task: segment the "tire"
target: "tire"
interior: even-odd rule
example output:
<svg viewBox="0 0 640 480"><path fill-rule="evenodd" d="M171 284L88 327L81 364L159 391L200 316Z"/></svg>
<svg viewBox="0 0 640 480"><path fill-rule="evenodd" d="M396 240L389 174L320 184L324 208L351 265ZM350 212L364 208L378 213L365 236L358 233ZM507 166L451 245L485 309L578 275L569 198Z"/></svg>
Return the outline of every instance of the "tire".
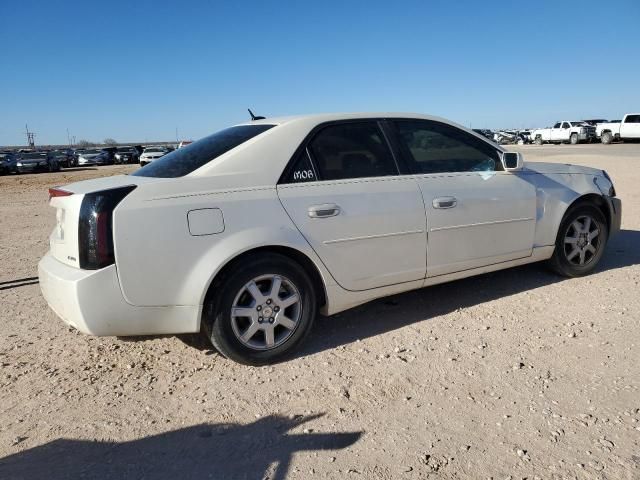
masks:
<svg viewBox="0 0 640 480"><path fill-rule="evenodd" d="M539 146L541 146L543 143L541 136L537 136L534 141L535 144Z"/></svg>
<svg viewBox="0 0 640 480"><path fill-rule="evenodd" d="M317 297L310 277L299 264L280 254L270 253L248 257L236 264L232 271L213 286L215 293L205 304L204 330L214 347L229 360L248 365L262 365L276 362L292 352L309 333L317 312ZM296 297L298 302L291 303Z"/></svg>
<svg viewBox="0 0 640 480"><path fill-rule="evenodd" d="M570 278L582 276L592 273L602 257L608 238L608 229L606 220L601 210L592 204L583 203L570 208L563 218L559 228L553 255L549 261L549 266L558 274Z"/></svg>
<svg viewBox="0 0 640 480"><path fill-rule="evenodd" d="M578 140L578 136L576 133L572 133L570 137L570 143L571 145L575 145L579 143Z"/></svg>
<svg viewBox="0 0 640 480"><path fill-rule="evenodd" d="M601 134L601 140L602 144L609 144L612 142L613 138L611 132L605 132Z"/></svg>

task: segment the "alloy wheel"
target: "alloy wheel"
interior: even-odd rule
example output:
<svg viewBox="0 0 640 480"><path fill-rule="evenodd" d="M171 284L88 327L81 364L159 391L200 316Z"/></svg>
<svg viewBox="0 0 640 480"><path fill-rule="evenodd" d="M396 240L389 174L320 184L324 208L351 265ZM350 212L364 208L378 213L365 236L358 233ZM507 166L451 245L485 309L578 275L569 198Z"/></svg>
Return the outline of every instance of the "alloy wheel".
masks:
<svg viewBox="0 0 640 480"><path fill-rule="evenodd" d="M255 278L243 286L234 299L231 310L231 325L236 338L244 345L255 350L267 350L275 348L286 342L296 330L302 316L302 299L300 293L292 281L282 275L268 274Z"/></svg>
<svg viewBox="0 0 640 480"><path fill-rule="evenodd" d="M564 250L565 256L568 262L574 265L583 266L591 262L600 248L600 227L597 221L592 217L588 215L582 215L575 219L569 226L565 234L564 243Z"/></svg>

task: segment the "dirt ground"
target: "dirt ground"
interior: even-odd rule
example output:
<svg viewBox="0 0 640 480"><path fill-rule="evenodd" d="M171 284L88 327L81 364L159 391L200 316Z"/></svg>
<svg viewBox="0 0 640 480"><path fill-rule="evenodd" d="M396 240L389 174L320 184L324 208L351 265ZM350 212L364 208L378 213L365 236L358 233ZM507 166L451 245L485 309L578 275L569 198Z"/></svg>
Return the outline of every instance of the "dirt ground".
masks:
<svg viewBox="0 0 640 480"><path fill-rule="evenodd" d="M66 327L45 304L37 283L36 263L45 252L56 215L47 205L47 188L82 179L130 171L136 167L104 167L49 174L0 177L0 479L116 478L311 479L525 478L640 479L640 147L635 145L519 146L528 160L569 162L607 169L623 202L623 231L610 242L597 274L569 281L550 274L541 264L520 267L382 299L329 318L319 318L303 349L293 359L270 367L250 368L222 359L198 336L128 339L88 337Z"/></svg>

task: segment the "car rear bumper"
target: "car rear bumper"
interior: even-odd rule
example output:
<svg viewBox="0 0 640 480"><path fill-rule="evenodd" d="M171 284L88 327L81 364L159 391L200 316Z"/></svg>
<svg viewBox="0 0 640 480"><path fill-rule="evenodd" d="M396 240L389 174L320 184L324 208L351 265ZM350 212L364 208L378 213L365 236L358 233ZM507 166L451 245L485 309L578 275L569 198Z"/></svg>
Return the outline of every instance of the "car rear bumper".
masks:
<svg viewBox="0 0 640 480"><path fill-rule="evenodd" d="M115 264L99 270L84 270L65 265L47 253L38 264L39 281L43 296L54 312L67 324L86 334L102 336L111 335L123 336L134 335L188 333L200 331L201 306L166 306L142 307L128 304L122 295Z"/></svg>

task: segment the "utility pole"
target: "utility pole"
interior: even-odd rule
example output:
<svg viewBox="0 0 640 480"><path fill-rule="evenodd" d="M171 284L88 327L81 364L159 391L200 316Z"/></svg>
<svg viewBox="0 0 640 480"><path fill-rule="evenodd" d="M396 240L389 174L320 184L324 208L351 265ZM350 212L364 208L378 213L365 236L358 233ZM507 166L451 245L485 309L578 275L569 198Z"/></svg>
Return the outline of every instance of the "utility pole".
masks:
<svg viewBox="0 0 640 480"><path fill-rule="evenodd" d="M35 134L34 132L30 132L27 124L25 124L28 146L32 148L35 146L35 139L34 141Z"/></svg>
<svg viewBox="0 0 640 480"><path fill-rule="evenodd" d="M177 126L175 130L176 136L176 144L179 144L179 142L178 129Z"/></svg>
<svg viewBox="0 0 640 480"><path fill-rule="evenodd" d="M71 139L68 127L66 130L67 134L68 144L70 148L72 146Z"/></svg>

